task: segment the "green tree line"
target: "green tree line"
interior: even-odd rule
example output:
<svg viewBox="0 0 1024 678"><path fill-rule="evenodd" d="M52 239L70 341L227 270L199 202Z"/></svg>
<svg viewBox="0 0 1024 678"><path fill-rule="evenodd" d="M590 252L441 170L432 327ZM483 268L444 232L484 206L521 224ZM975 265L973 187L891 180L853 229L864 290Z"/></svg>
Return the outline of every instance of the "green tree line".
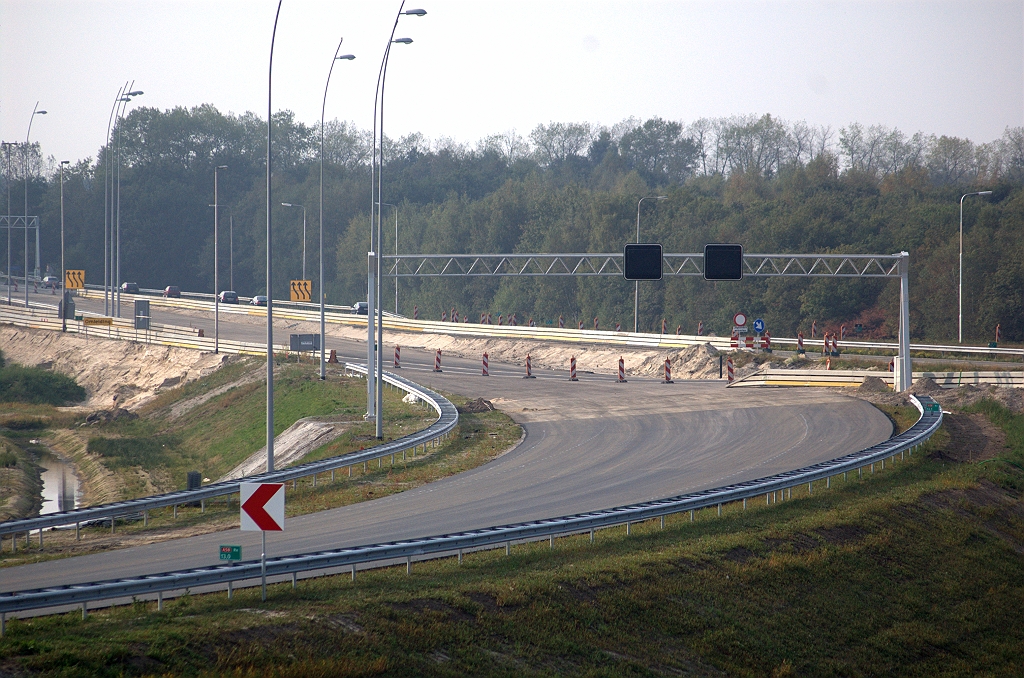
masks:
<svg viewBox="0 0 1024 678"><path fill-rule="evenodd" d="M642 196L666 195L664 202L645 201L640 214L642 240L663 243L666 252L700 252L707 242L739 242L750 253L911 253L912 332L916 339L955 340L957 321L959 199L966 191L991 190L990 196L968 198L964 205L964 329L973 341L990 341L998 322L1005 340L1024 341L1024 128L1008 128L1001 138L988 143L852 124L837 131L762 115L698 120L688 124L660 119L628 119L608 128L584 123L543 123L524 137L514 130L486 137L473 146L414 134L384 141L383 201L397 205L399 253L619 252L635 238L637 203ZM119 122L120 153L113 144L65 169L65 220L68 267L86 269L89 284L103 280L104 185L120 171L121 278L153 289L176 284L189 291L213 292L213 167L227 165L219 174L221 289L227 289L232 266L236 291L245 296L265 293L265 123L254 114L226 115L206 105L190 109L137 108ZM774 335L792 335L816 321L820 330L860 324L866 337L894 337L898 289L895 281L779 278L716 284L685 276L640 285L641 329L694 332L699 321L710 331L725 334L735 311L763 317ZM617 278L421 279L400 280L399 313L437 319L453 307L474 320L483 312L545 324L563 316L568 324L631 327L633 285ZM334 120L325 127L324 210L325 286L328 303L348 304L365 297L370 197L368 132ZM274 116L275 298L287 297L287 279L300 277L302 266L302 212L279 203L305 204L307 216L307 270L317 286L321 131L284 111ZM4 156L3 186L12 193L12 213L22 214L24 182L29 181L29 214L40 214L43 267L59 271L59 174L39 146L13 145L13 161ZM394 211L385 207L384 253L395 252ZM384 307L393 311L393 281L385 280ZM10 253L20 263L24 247L16 237ZM6 267L6 239L0 243L0 267Z"/></svg>

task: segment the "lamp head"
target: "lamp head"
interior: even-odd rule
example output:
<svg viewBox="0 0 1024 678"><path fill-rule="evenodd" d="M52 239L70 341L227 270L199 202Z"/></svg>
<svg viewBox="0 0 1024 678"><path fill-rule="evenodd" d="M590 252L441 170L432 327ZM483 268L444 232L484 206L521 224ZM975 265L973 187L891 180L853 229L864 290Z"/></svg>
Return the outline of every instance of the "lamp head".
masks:
<svg viewBox="0 0 1024 678"><path fill-rule="evenodd" d="M45 110L39 110L34 112L37 115L43 115L47 114L47 111Z"/></svg>
<svg viewBox="0 0 1024 678"><path fill-rule="evenodd" d="M355 55L351 54L347 54L345 55L341 55L336 57L336 60L353 60L356 58Z"/></svg>
<svg viewBox="0 0 1024 678"><path fill-rule="evenodd" d="M407 38L401 38L395 39L391 42L395 43L404 44L409 44L413 43L413 39L405 37Z"/></svg>
<svg viewBox="0 0 1024 678"><path fill-rule="evenodd" d="M410 9L412 10L407 10L402 13L406 15L424 16L428 13L423 9Z"/></svg>
<svg viewBox="0 0 1024 678"><path fill-rule="evenodd" d="M282 202L281 205L284 206L289 207L293 207L294 205L290 203L288 203Z"/></svg>
<svg viewBox="0 0 1024 678"><path fill-rule="evenodd" d="M979 195L989 195L993 193L992 191L982 191L977 194Z"/></svg>
<svg viewBox="0 0 1024 678"><path fill-rule="evenodd" d="M127 96L131 97L132 96L137 96L142 95L145 93L144 92L140 90L136 90L136 91L129 92L128 91Z"/></svg>
<svg viewBox="0 0 1024 678"><path fill-rule="evenodd" d="M60 160L60 165L66 165L70 164L70 161L68 160L62 160L61 162Z"/></svg>
<svg viewBox="0 0 1024 678"><path fill-rule="evenodd" d="M216 169L226 169L229 167L225 165L220 165L222 166L217 166Z"/></svg>

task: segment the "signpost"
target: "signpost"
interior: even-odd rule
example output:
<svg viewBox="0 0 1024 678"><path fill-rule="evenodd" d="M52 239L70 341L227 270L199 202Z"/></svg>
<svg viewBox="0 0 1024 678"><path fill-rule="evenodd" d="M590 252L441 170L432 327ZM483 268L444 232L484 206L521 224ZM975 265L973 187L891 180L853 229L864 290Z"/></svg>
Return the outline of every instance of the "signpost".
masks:
<svg viewBox="0 0 1024 678"><path fill-rule="evenodd" d="M219 545L219 560L224 561L241 561L241 545Z"/></svg>
<svg viewBox="0 0 1024 678"><path fill-rule="evenodd" d="M311 302L311 280L290 280L290 301L297 302Z"/></svg>
<svg viewBox="0 0 1024 678"><path fill-rule="evenodd" d="M261 566L262 588L262 599L266 601L266 531L283 531L284 525L285 487L283 483L244 483L240 484L240 529L244 531L261 531L262 541Z"/></svg>

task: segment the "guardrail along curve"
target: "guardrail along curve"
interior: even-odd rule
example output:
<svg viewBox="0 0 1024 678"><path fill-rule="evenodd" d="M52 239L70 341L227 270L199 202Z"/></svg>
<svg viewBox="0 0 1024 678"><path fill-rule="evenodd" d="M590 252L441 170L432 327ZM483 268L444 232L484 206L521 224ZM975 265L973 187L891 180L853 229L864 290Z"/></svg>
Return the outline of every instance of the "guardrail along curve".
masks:
<svg viewBox="0 0 1024 678"><path fill-rule="evenodd" d="M942 412L937 402L927 396L910 396L921 416L911 428L877 445L824 462L758 479L658 500L530 522L497 526L466 532L272 558L266 561L266 576L272 577L351 566L354 578L356 565L406 558L410 563L413 556L441 556L489 546L498 546L541 538L585 533L604 528L765 496L767 502L771 493L827 478L861 468L914 449L929 439L942 423ZM217 585L260 579L260 561L236 563L143 576L16 592L0 593L0 622L11 612L80 604L84 608L90 602Z"/></svg>
<svg viewBox="0 0 1024 678"><path fill-rule="evenodd" d="M432 406L438 416L437 420L427 428L394 441L364 450L322 460L288 467L280 470L212 484L196 490L185 490L106 504L0 523L0 538L32 531L78 524L86 522L134 516L146 511L205 500L239 493L239 482L284 482L373 460L421 445L445 436L458 425L458 413L456 407L440 394L393 373L384 372L384 381L418 397ZM347 370L365 374L366 366L344 363Z"/></svg>

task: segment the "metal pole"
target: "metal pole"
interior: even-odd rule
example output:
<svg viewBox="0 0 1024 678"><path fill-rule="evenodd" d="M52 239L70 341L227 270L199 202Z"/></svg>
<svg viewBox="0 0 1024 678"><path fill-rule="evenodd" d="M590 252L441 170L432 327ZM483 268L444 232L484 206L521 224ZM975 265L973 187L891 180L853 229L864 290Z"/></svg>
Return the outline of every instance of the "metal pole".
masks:
<svg viewBox="0 0 1024 678"><path fill-rule="evenodd" d="M24 187L24 202L25 218L24 222L25 232L24 246L25 244L24 257L25 297L25 307L29 309L28 284L28 247L29 243L28 238L28 184L29 180L28 163L28 154L30 150L29 143L31 127L36 114L46 114L46 110L38 111L38 100L32 113L27 131L23 157Z"/></svg>
<svg viewBox="0 0 1024 678"><path fill-rule="evenodd" d="M70 163L68 161L60 161L60 209L61 231L61 276L60 276L62 295L61 311L62 321L62 332L66 332L66 318L67 314L66 303L68 298L65 283L66 272L65 263L65 242L64 219L64 166Z"/></svg>
<svg viewBox="0 0 1024 678"><path fill-rule="evenodd" d="M395 244L396 266L397 268L398 244L398 221L399 211L397 206L395 206ZM397 274L397 269L396 267L395 276L395 300L394 311L396 315L399 313L398 306L398 300L399 278Z"/></svg>
<svg viewBox="0 0 1024 678"><path fill-rule="evenodd" d="M104 316L110 316L110 303L111 292L110 287L109 252L109 238L110 216L109 198L110 188L109 174L110 152L110 131L115 112L123 95L127 90L128 82L120 88L108 119L108 126L104 151L105 155L104 162L104 243L103 255L104 263Z"/></svg>
<svg viewBox="0 0 1024 678"><path fill-rule="evenodd" d="M121 318L120 259L120 178L121 126L120 121L123 117L127 104L130 100L130 95L121 97L122 105L117 128L116 175L116 194L114 200L114 234L112 238L112 246L114 257L112 264L112 274L115 278L116 289L111 292L116 298L114 305L114 316ZM134 79L128 89L131 90L134 86Z"/></svg>
<svg viewBox="0 0 1024 678"><path fill-rule="evenodd" d="M340 48L343 42L343 36L339 41L335 54L332 59L325 87L322 109L320 135L320 178L319 211L320 231L319 236L320 244L319 290L320 302L320 380L326 380L325 341L325 301L323 255L323 179L324 157L324 131L326 100L334 64L338 59L353 60L355 56L350 54L339 57Z"/></svg>
<svg viewBox="0 0 1024 678"><path fill-rule="evenodd" d="M261 531L262 540L261 563L262 596L262 601L266 601L266 531Z"/></svg>
<svg viewBox="0 0 1024 678"><path fill-rule="evenodd" d="M638 201L636 225L636 243L640 244L640 209L643 201L649 199L654 199L657 201L665 200L668 196L645 196ZM639 281L635 281L634 300L634 333L638 332L638 288Z"/></svg>
<svg viewBox="0 0 1024 678"><path fill-rule="evenodd" d="M303 205L302 209L303 211L303 232L302 255L302 279L306 281L306 213L306 209Z"/></svg>
<svg viewBox="0 0 1024 678"><path fill-rule="evenodd" d="M219 354L219 296L218 292L219 282L219 269L218 265L219 261L218 238L219 215L218 174L219 169L227 169L226 165L224 166L215 166L215 197L214 208L215 212L214 227L214 287L215 309L215 354Z"/></svg>
<svg viewBox="0 0 1024 678"><path fill-rule="evenodd" d="M982 191L965 194L960 198L959 243L959 276L958 299L959 312L958 315L958 343L963 344L963 334L962 330L963 320L963 296L962 292L963 282L963 202L965 198L974 195L989 195L993 191Z"/></svg>
<svg viewBox="0 0 1024 678"><path fill-rule="evenodd" d="M229 257L230 279L230 287L233 291L235 288L233 284L233 213L229 215Z"/></svg>
<svg viewBox="0 0 1024 678"><path fill-rule="evenodd" d="M904 392L909 388L912 377L912 365L909 352L909 262L909 253L900 251L899 269L900 273L900 307L899 330L899 352L895 366L895 391Z"/></svg>
<svg viewBox="0 0 1024 678"><path fill-rule="evenodd" d="M274 471L273 448L274 439L273 406L273 376L274 362L273 358L272 289L272 187L271 183L272 167L272 106L271 102L272 86L272 66L274 42L276 37L276 31L282 0L279 0L275 17L271 43L268 73L268 109L267 132L266 183L267 254L266 275L267 310L267 395L266 420L267 473Z"/></svg>
<svg viewBox="0 0 1024 678"><path fill-rule="evenodd" d="M8 165L7 170L7 228L8 232L7 253L7 266L6 270L8 293L8 305L12 305L11 265L12 263L11 251L12 245L11 224L10 220L11 212L11 171L12 167L11 156L11 147L15 144L12 142L4 142L7 152Z"/></svg>

